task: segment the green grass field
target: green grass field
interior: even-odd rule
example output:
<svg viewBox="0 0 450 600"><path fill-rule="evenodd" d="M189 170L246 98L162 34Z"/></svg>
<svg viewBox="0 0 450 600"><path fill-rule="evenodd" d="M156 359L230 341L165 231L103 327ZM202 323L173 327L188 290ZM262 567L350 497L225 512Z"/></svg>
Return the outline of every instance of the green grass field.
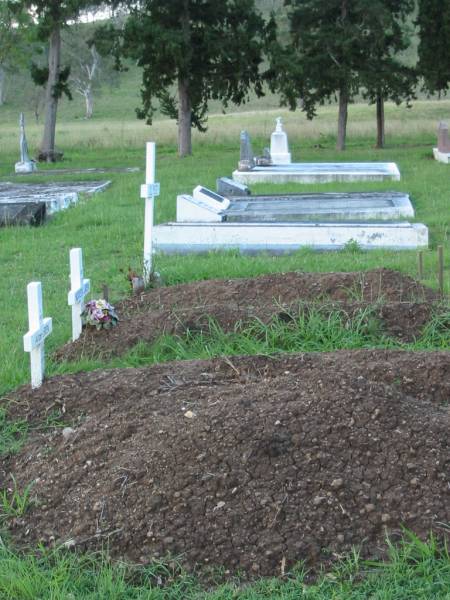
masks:
<svg viewBox="0 0 450 600"><path fill-rule="evenodd" d="M36 279L43 282L45 316L52 316L54 331L46 342L49 353L71 339L70 310L67 304L70 247L83 247L85 275L91 279L92 297L99 298L103 284L108 284L112 303L130 293L125 274L129 267L141 269L143 238L143 203L139 196L139 185L144 182L144 143L149 140L157 141L157 180L161 182L161 196L157 199L156 222L174 219L176 194L190 191L199 183L214 188L217 176L229 175L237 163L239 131L245 127L251 134L256 152L266 145L277 115L283 114L294 160L397 161L402 175L401 182L302 186L303 191L399 190L409 192L416 209L416 220L430 227L430 249L425 252L425 284L437 287L437 244L444 245L446 295L450 293L450 167L434 162L431 155L437 121L450 116L450 101L417 102L412 109L387 106L387 149L374 150L375 124L373 108L357 104L350 108L348 149L338 156L334 150L336 107L322 107L316 120L308 123L302 114L278 110L273 98L266 98L261 106L252 105L252 112L210 115L208 134L194 134L194 156L181 160L176 157L176 124L158 118L151 128L134 119L129 91L100 107L96 117L88 122L73 115L74 106L63 106L56 141L65 154L64 168L140 166L141 173L107 175L113 183L106 192L85 200L52 218L44 227L0 229L0 395L29 380L29 357L23 352L22 337L27 329L26 284ZM172 580L166 566L137 570L91 558L60 554L18 556L5 547L0 548L0 598L161 598L254 599L258 598L357 599L450 598L450 561L447 553L438 552L432 541L426 546L414 539L392 553L388 565L367 565L358 560L346 562L313 586L307 586L301 573L278 580L261 581L249 587L229 584L207 592L186 575ZM241 256L235 252L179 257L156 257L155 266L168 284L218 277L246 277L271 272L364 270L384 266L417 276L417 253L388 251L318 253L305 249L289 256ZM0 108L0 176L2 181L17 180L11 176L18 156L18 131L14 107ZM138 349L121 364L140 364L199 355L203 340L167 340L164 347ZM247 332L238 339L220 338L220 333L212 332L212 341L217 342L216 352L255 350ZM380 343L379 338L353 337L341 341L339 326L329 334L339 340L334 347L359 347ZM42 128L28 121L29 147L36 148ZM264 351L292 351L298 348L292 340L283 338L283 344L268 346ZM0 413L0 449L13 426ZM422 348L448 347L448 336L441 347L433 337ZM159 573L168 586L149 589ZM273 186L271 190L296 191L299 187ZM48 181L43 164L36 180ZM49 362L49 374L56 373L59 367ZM69 368L96 367L79 363ZM270 189L254 187L255 192Z"/></svg>

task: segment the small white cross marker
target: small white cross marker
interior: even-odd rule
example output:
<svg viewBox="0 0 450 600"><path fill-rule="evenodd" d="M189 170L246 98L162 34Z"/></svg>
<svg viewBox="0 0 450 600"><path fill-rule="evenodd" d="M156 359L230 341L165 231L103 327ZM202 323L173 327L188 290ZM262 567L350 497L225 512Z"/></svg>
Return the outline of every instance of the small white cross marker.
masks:
<svg viewBox="0 0 450 600"><path fill-rule="evenodd" d="M72 308L72 340L75 341L81 335L82 325L81 315L84 309L84 298L90 290L90 280L83 277L83 265L82 252L81 248L75 248L70 250L70 269L71 289L68 294L68 303Z"/></svg>
<svg viewBox="0 0 450 600"><path fill-rule="evenodd" d="M143 276L145 284L148 284L152 270L152 245L154 217L154 198L160 194L160 184L155 182L155 164L156 146L154 142L148 142L146 146L146 183L141 186L141 197L145 199L144 241L144 272Z"/></svg>
<svg viewBox="0 0 450 600"><path fill-rule="evenodd" d="M31 372L31 383L33 389L41 386L44 377L45 367L45 353L44 344L45 338L52 332L52 318L43 318L42 293L42 287L40 282L30 282L27 287L28 307L29 331L23 336L24 348L25 352L30 352Z"/></svg>

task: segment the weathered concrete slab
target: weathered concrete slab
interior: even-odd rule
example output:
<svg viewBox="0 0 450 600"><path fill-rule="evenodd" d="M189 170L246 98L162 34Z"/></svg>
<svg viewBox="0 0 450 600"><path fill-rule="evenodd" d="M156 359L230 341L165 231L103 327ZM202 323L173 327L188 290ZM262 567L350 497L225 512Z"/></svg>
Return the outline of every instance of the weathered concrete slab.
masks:
<svg viewBox="0 0 450 600"><path fill-rule="evenodd" d="M38 202L36 203L14 203L0 204L0 226L32 225L34 226L42 224L45 220L46 212L46 204L43 202Z"/></svg>
<svg viewBox="0 0 450 600"><path fill-rule="evenodd" d="M212 192L208 196L206 188L197 187L193 195L181 195L177 197L177 222L293 222L316 221L352 222L361 221L392 221L414 217L414 210L408 195L400 192L361 192L339 193L318 193L242 196L225 198Z"/></svg>
<svg viewBox="0 0 450 600"><path fill-rule="evenodd" d="M245 253L269 252L276 253L295 251L302 247L308 247L319 250L339 250L350 242L357 242L362 249L383 249L409 250L428 246L428 229L424 224L395 223L231 223L169 223L156 226L153 232L155 250L166 253L194 253L215 250L237 249Z"/></svg>
<svg viewBox="0 0 450 600"><path fill-rule="evenodd" d="M445 164L449 164L450 160L450 153L445 152L441 152L438 148L433 148L433 153L434 159Z"/></svg>
<svg viewBox="0 0 450 600"><path fill-rule="evenodd" d="M92 181L90 182L78 182L74 183L70 182L34 183L16 183L8 182L0 183L0 204L19 203L28 203L45 202L46 206L47 214L52 214L68 207L69 205L78 201L80 193L90 195L102 191L110 185L111 181Z"/></svg>
<svg viewBox="0 0 450 600"><path fill-rule="evenodd" d="M323 183L339 181L369 181L400 180L400 173L395 163L377 163L295 163L283 165L274 165L267 167L256 166L252 170L244 171L235 170L232 176L234 180L247 185L262 183Z"/></svg>
<svg viewBox="0 0 450 600"><path fill-rule="evenodd" d="M236 197L231 198L231 202L229 208L223 212L222 220L228 222L285 222L322 221L348 222L377 220L390 221L414 217L414 211L408 194L397 192L370 192L364 193L353 192L349 193L320 193L276 195L263 195Z"/></svg>
<svg viewBox="0 0 450 600"><path fill-rule="evenodd" d="M56 169L43 169L37 173L26 173L26 174L38 176L54 175L75 174L93 174L116 173L133 173L141 171L139 167L93 167L91 168L84 168L72 169L68 168ZM14 173L20 175L24 175L24 173Z"/></svg>

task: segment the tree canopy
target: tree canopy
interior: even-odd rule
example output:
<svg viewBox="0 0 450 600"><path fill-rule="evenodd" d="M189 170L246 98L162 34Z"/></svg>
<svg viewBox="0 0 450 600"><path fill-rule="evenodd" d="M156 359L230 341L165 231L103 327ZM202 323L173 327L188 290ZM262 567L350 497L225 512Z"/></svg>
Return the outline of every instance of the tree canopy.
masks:
<svg viewBox="0 0 450 600"><path fill-rule="evenodd" d="M284 0L288 10L290 37L287 44L279 42L273 31L270 46L271 65L267 75L272 89L281 93L281 100L293 110L300 104L309 119L315 117L317 105L339 98L338 136L337 147L343 150L345 143L348 104L364 85L368 99L373 101L379 96L396 100L411 96L414 85L414 78L412 70L402 66L394 55L408 46L408 39L400 22L411 8L411 0L329 0L325 3L321 0Z"/></svg>
<svg viewBox="0 0 450 600"><path fill-rule="evenodd" d="M169 3L165 0L147 0L132 3L130 14L121 30L113 29L111 25L102 28L97 35L97 45L105 51L110 51L112 40L115 56L132 58L143 69L142 90L142 107L136 112L150 124L157 107L169 117L178 120L179 134L179 152L181 156L191 153L191 126L204 132L209 100L221 100L225 106L230 102L237 104L244 102L250 89L254 89L257 95L262 95L262 85L259 67L262 61L262 40L265 29L265 22L255 9L254 0L173 0Z"/></svg>
<svg viewBox="0 0 450 600"><path fill-rule="evenodd" d="M431 93L444 92L448 89L450 82L450 6L449 2L434 0L418 0L418 13L416 23L419 28L418 71L423 79L424 87Z"/></svg>

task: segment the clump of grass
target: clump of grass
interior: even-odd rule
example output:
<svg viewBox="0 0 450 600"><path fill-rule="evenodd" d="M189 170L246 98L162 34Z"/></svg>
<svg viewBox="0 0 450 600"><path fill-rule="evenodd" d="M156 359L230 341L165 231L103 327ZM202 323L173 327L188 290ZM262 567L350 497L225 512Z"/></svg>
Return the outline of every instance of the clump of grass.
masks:
<svg viewBox="0 0 450 600"><path fill-rule="evenodd" d="M415 344L415 349L427 349L431 348L436 349L446 350L450 349L450 309L434 313L431 319L425 326L420 337Z"/></svg>
<svg viewBox="0 0 450 600"><path fill-rule="evenodd" d="M31 490L34 483L32 482L25 487L22 492L19 489L15 479L11 474L11 477L13 484L12 488L0 490L0 519L3 520L10 518L15 518L23 516L31 505Z"/></svg>
<svg viewBox="0 0 450 600"><path fill-rule="evenodd" d="M0 458L3 458L18 451L22 446L26 439L28 428L28 424L23 420L18 420L12 421L7 418L7 412L5 408L0 408Z"/></svg>

